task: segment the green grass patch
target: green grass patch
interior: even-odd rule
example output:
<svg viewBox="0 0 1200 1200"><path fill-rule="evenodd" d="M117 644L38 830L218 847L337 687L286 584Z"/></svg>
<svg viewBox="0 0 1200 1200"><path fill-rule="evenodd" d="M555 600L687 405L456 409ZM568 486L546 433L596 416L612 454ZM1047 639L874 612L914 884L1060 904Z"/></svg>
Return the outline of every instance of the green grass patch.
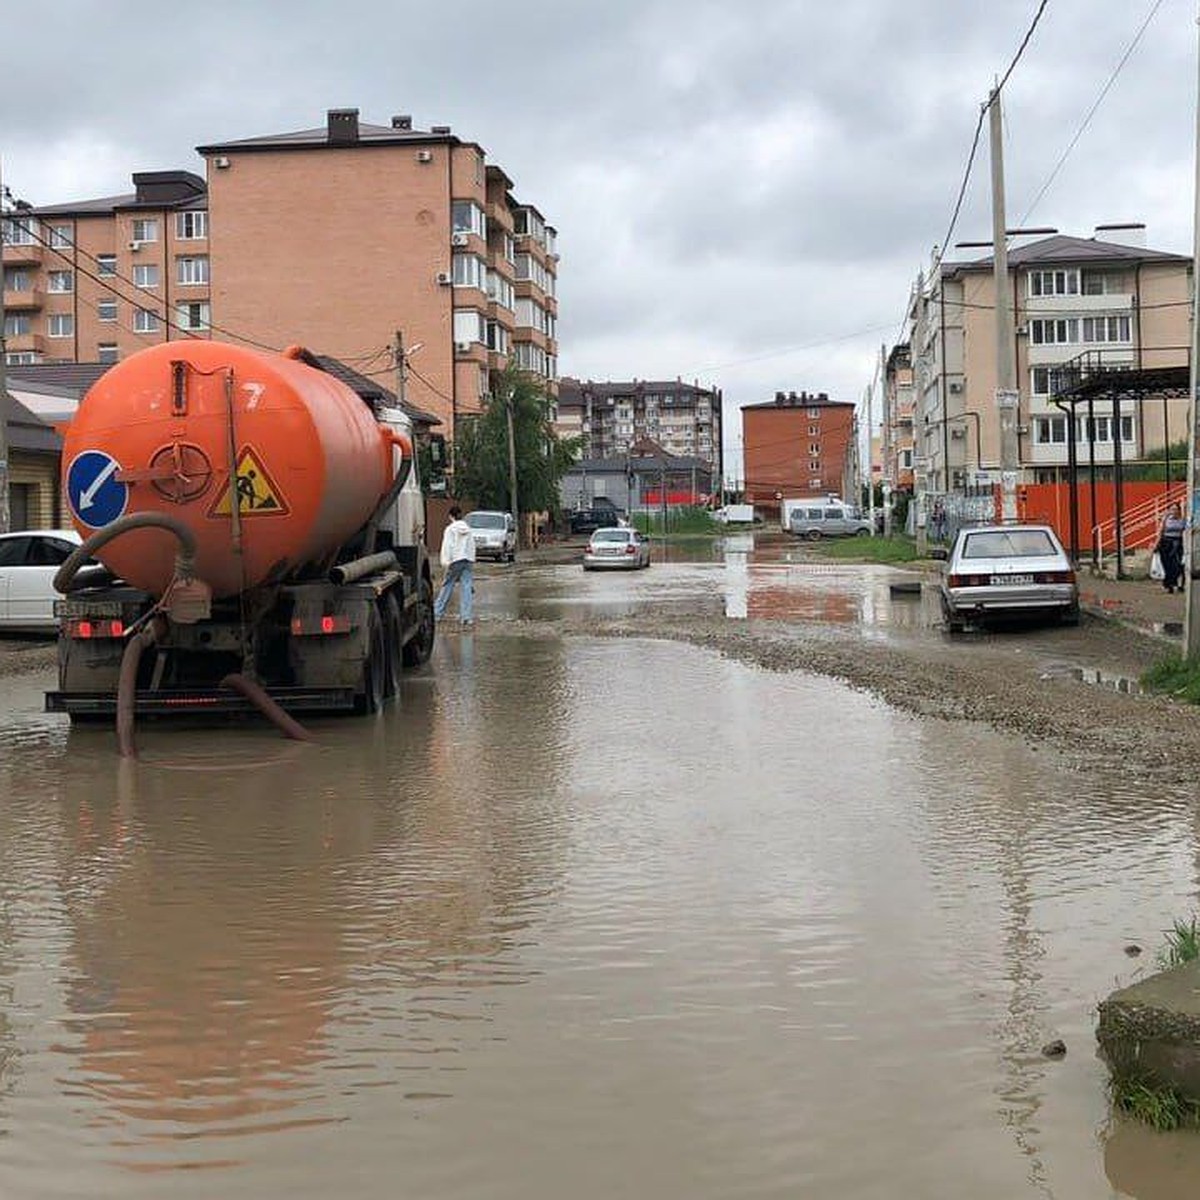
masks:
<svg viewBox="0 0 1200 1200"><path fill-rule="evenodd" d="M711 535L721 531L724 527L713 519L709 510L697 507L669 509L665 516L660 512L633 514L632 525L642 533L665 537Z"/></svg>
<svg viewBox="0 0 1200 1200"><path fill-rule="evenodd" d="M1117 1077L1110 1082L1110 1093L1114 1108L1124 1114L1159 1131L1171 1131L1183 1128L1200 1129L1200 1101L1187 1097L1175 1089L1154 1084L1141 1079Z"/></svg>
<svg viewBox="0 0 1200 1200"><path fill-rule="evenodd" d="M889 563L911 562L917 559L915 541L906 537L859 537L858 536L806 542L809 547L826 557L860 562Z"/></svg>
<svg viewBox="0 0 1200 1200"><path fill-rule="evenodd" d="M1160 661L1145 672L1141 679L1142 687L1148 691L1169 695L1190 704L1200 704L1200 664L1174 655Z"/></svg>
<svg viewBox="0 0 1200 1200"><path fill-rule="evenodd" d="M1188 921L1178 919L1174 920L1172 929L1166 931L1166 945L1159 951L1158 958L1159 965L1166 970L1200 959L1200 924L1194 914Z"/></svg>

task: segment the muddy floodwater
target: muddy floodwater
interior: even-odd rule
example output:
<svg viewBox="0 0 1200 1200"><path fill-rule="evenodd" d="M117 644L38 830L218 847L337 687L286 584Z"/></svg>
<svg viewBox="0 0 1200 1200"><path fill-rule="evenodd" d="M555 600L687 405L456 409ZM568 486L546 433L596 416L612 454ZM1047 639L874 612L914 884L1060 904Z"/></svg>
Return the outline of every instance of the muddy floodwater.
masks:
<svg viewBox="0 0 1200 1200"><path fill-rule="evenodd" d="M549 582L520 597L516 572L481 586L482 630L442 638L432 663L378 719L317 722L317 745L287 745L257 726L143 729L141 762L118 764L109 730L75 729L40 713L44 671L0 681L0 1194L18 1200L49 1198L550 1198L913 1197L1191 1198L1200 1177L1200 1142L1162 1136L1111 1121L1094 1046L1094 1004L1116 985L1150 969L1162 928L1196 902L1200 829L1191 794L1147 790L1115 772L1093 778L1056 754L981 725L903 715L867 694L803 672L773 673L678 642L529 633L486 614L569 603ZM620 581L588 580L591 603L621 604ZM1052 1037L1066 1040L1067 1057L1048 1061L1039 1051ZM887 600L872 582L855 594Z"/></svg>

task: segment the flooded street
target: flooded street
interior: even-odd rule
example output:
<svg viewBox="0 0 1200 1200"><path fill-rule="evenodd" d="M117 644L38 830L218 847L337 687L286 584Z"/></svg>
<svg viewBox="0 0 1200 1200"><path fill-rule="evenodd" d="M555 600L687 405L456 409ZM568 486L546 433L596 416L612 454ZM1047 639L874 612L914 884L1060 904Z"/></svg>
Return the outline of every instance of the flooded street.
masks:
<svg viewBox="0 0 1200 1200"><path fill-rule="evenodd" d="M1132 773L1079 771L1064 755L975 722L928 719L807 671L773 671L677 641L590 635L586 625L651 612L663 621L742 618L848 626L857 638L914 640L946 654L923 598L894 596L887 569L754 559L735 548L625 577L544 564L481 573L478 633L449 633L380 718L315 722L316 745L285 744L260 726L142 728L140 763L118 762L110 729L72 728L40 712L46 670L0 680L0 1192L6 1199L187 1197L684 1198L775 1197L1169 1198L1195 1195L1200 1139L1111 1123L1094 1044L1094 1004L1115 986L1150 971L1162 928L1194 907L1200 873L1200 828L1192 788L1148 787ZM1061 688L1072 665L1109 670L1034 634L1005 648L1062 667ZM1044 1060L1041 1046L1062 1037L1066 1059Z"/></svg>

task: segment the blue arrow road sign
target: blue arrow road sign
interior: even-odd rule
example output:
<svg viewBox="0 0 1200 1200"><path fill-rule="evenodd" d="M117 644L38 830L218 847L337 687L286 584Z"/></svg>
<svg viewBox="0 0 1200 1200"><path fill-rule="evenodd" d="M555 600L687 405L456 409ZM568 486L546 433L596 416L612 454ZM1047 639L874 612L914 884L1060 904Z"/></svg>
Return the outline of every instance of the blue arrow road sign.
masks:
<svg viewBox="0 0 1200 1200"><path fill-rule="evenodd" d="M70 465L67 475L67 490L69 502L72 509L81 522L93 528L100 528L108 525L123 515L128 501L128 485L116 479L121 465L109 455L100 451L90 450L78 454Z"/></svg>

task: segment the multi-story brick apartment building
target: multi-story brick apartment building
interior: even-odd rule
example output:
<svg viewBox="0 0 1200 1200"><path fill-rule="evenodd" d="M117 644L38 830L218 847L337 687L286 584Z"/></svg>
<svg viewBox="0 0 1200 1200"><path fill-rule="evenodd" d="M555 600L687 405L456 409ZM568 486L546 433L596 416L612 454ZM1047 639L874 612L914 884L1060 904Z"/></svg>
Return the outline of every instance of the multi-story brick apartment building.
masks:
<svg viewBox="0 0 1200 1200"><path fill-rule="evenodd" d="M893 347L886 357L884 370L880 465L883 482L900 491L911 493L913 486L913 426L914 396L911 346L905 341Z"/></svg>
<svg viewBox="0 0 1200 1200"><path fill-rule="evenodd" d="M765 511L778 511L781 498L835 494L857 503L854 476L857 468L855 403L830 400L826 393L811 394L803 392L776 393L774 401L742 406L744 472L746 501Z"/></svg>
<svg viewBox="0 0 1200 1200"><path fill-rule="evenodd" d="M134 174L134 192L114 197L13 211L5 220L3 230L3 283L7 360L11 365L44 362L113 362L151 343L188 334L206 336L210 321L208 222L204 180L189 171L165 171Z"/></svg>
<svg viewBox="0 0 1200 1200"><path fill-rule="evenodd" d="M1068 417L1053 403L1056 389L1071 363L1130 368L1176 366L1188 362L1191 259L1145 248L1143 225L1098 227L1092 239L1055 235L1009 250L1008 298L1014 309L1014 352L1019 399L1017 421L1020 483L1053 483L1067 479ZM916 462L928 492L956 491L999 482L1000 425L995 396L997 380L992 256L968 262L947 262L914 289L910 318ZM1076 438L1084 456L1093 453L1103 475L1114 461L1114 437L1119 435L1123 460L1139 459L1187 435L1186 398L1148 402L1129 401L1122 407L1119 431L1108 410L1089 423L1083 412L1076 414Z"/></svg>
<svg viewBox="0 0 1200 1200"><path fill-rule="evenodd" d="M660 382L653 381L597 382L565 378L560 381L557 395L558 431L562 436L583 438L582 458L598 460L627 454L633 444L646 438L660 445L671 455L701 459L719 480L722 472L722 391L679 380Z"/></svg>
<svg viewBox="0 0 1200 1200"><path fill-rule="evenodd" d="M556 232L537 209L514 198L512 182L478 144L458 138L444 125L416 131L409 116L395 116L387 127L362 123L355 109L336 109L319 128L200 146L208 181L183 170L135 175L132 196L34 208L9 216L4 228L6 326L10 361L114 361L149 343L184 336L240 337L278 348L297 342L373 373L390 372L398 332L406 349L405 393L410 402L437 415L450 436L458 414L476 412L491 390L493 375L514 361L555 389L557 366Z"/></svg>

